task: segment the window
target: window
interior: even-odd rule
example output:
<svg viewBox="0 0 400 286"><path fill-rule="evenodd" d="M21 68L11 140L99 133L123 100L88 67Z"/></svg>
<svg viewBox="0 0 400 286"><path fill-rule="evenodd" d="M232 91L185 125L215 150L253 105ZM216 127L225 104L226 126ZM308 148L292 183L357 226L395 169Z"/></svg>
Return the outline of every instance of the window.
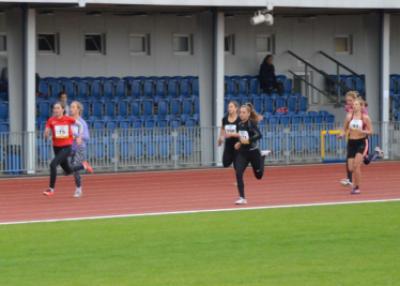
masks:
<svg viewBox="0 0 400 286"><path fill-rule="evenodd" d="M38 34L38 52L42 54L59 54L59 36L60 35L52 33L54 34Z"/></svg>
<svg viewBox="0 0 400 286"><path fill-rule="evenodd" d="M336 53L343 54L352 54L353 52L353 45L352 36L347 35L345 36L336 36L334 40L335 50Z"/></svg>
<svg viewBox="0 0 400 286"><path fill-rule="evenodd" d="M106 40L105 34L86 34L85 37L85 50L86 54L105 54L106 52L106 48L105 46Z"/></svg>
<svg viewBox="0 0 400 286"><path fill-rule="evenodd" d="M131 34L129 37L129 45L130 53L133 55L150 55L150 35L148 34Z"/></svg>
<svg viewBox="0 0 400 286"><path fill-rule="evenodd" d="M0 53L3 53L7 51L7 40L6 35L0 35Z"/></svg>
<svg viewBox="0 0 400 286"><path fill-rule="evenodd" d="M257 35L256 38L256 49L257 53L263 53L274 54L275 50L275 39L274 35Z"/></svg>
<svg viewBox="0 0 400 286"><path fill-rule="evenodd" d="M173 50L174 54L179 55L188 55L193 54L193 36L188 34L174 34L173 37Z"/></svg>
<svg viewBox="0 0 400 286"><path fill-rule="evenodd" d="M235 36L236 35L233 34L225 36L225 53L228 54L234 55L235 53Z"/></svg>

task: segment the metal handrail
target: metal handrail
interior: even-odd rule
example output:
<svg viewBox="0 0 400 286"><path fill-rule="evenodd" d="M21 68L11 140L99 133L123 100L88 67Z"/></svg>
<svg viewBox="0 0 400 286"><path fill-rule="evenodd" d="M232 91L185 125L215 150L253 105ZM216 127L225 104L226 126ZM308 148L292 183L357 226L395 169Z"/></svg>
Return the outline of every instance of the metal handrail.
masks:
<svg viewBox="0 0 400 286"><path fill-rule="evenodd" d="M322 51L317 52L319 53L328 59L335 63L339 66L351 73L353 75L363 80L363 77L359 74L347 66L337 60L329 55Z"/></svg>
<svg viewBox="0 0 400 286"><path fill-rule="evenodd" d="M307 69L310 68L314 70L322 76L328 81L338 86L337 100L337 104L341 104L341 90L348 91L348 87L337 78L336 80L332 79L329 74L318 68L297 54L290 50L288 50L287 53L295 58L305 64L305 72L307 75ZM308 85L306 86L307 90L307 95L308 93ZM327 93L323 93L324 95L329 96ZM313 87L312 85L309 86Z"/></svg>
<svg viewBox="0 0 400 286"><path fill-rule="evenodd" d="M293 77L298 79L302 81L306 84L310 86L314 89L323 94L326 96L329 96L329 94L317 87L313 84L308 81L304 78L300 76L291 70L288 70L289 73L293 75Z"/></svg>

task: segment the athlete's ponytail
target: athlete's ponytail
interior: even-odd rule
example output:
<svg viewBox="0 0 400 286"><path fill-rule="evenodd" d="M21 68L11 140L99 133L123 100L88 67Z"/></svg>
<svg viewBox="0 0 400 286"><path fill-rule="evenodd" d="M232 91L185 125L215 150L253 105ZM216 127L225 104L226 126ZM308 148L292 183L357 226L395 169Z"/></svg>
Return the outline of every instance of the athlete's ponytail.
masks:
<svg viewBox="0 0 400 286"><path fill-rule="evenodd" d="M250 120L254 123L259 123L257 122L261 121L262 116L256 112L253 105L251 104L253 103L246 103L245 105L248 109L248 110L250 113Z"/></svg>

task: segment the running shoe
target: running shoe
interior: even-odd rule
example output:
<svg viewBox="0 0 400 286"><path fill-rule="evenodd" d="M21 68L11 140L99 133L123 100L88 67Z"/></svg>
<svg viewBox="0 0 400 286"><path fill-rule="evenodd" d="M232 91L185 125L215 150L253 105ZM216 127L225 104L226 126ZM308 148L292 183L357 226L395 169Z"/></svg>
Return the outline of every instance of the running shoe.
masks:
<svg viewBox="0 0 400 286"><path fill-rule="evenodd" d="M48 190L47 188L47 190L43 192L43 195L50 197L54 195L54 190L49 188Z"/></svg>
<svg viewBox="0 0 400 286"><path fill-rule="evenodd" d="M262 150L261 152L261 156L265 157L271 154L273 152L270 150Z"/></svg>
<svg viewBox="0 0 400 286"><path fill-rule="evenodd" d="M384 153L382 149L378 146L376 146L374 150L377 154L378 154L379 158L383 158L384 157Z"/></svg>
<svg viewBox="0 0 400 286"><path fill-rule="evenodd" d="M89 173L93 173L94 171L91 165L86 161L85 161L83 162L82 163L82 164L85 170Z"/></svg>
<svg viewBox="0 0 400 286"><path fill-rule="evenodd" d="M347 178L343 179L339 182L344 186L346 187L348 186L352 186L352 182Z"/></svg>
<svg viewBox="0 0 400 286"><path fill-rule="evenodd" d="M240 197L235 203L237 205L242 205L247 204L247 200L244 198Z"/></svg>
<svg viewBox="0 0 400 286"><path fill-rule="evenodd" d="M75 199L76 198L80 198L82 195L82 188L76 188L76 190L74 194Z"/></svg>
<svg viewBox="0 0 400 286"><path fill-rule="evenodd" d="M358 189L353 188L351 192L352 195L356 195L361 193L360 189L356 188Z"/></svg>

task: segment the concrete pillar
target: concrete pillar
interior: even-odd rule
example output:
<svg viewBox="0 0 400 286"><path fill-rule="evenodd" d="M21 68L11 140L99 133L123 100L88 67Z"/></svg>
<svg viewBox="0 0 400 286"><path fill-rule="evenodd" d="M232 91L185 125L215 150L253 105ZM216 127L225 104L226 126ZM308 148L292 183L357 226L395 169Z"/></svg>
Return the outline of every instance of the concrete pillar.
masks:
<svg viewBox="0 0 400 286"><path fill-rule="evenodd" d="M225 16L223 12L216 12L214 16L214 47L213 45L214 53L214 117L214 126L221 127L221 121L224 115L224 88L225 66ZM218 147L215 142L215 161L220 167L222 164L222 157L223 147Z"/></svg>

